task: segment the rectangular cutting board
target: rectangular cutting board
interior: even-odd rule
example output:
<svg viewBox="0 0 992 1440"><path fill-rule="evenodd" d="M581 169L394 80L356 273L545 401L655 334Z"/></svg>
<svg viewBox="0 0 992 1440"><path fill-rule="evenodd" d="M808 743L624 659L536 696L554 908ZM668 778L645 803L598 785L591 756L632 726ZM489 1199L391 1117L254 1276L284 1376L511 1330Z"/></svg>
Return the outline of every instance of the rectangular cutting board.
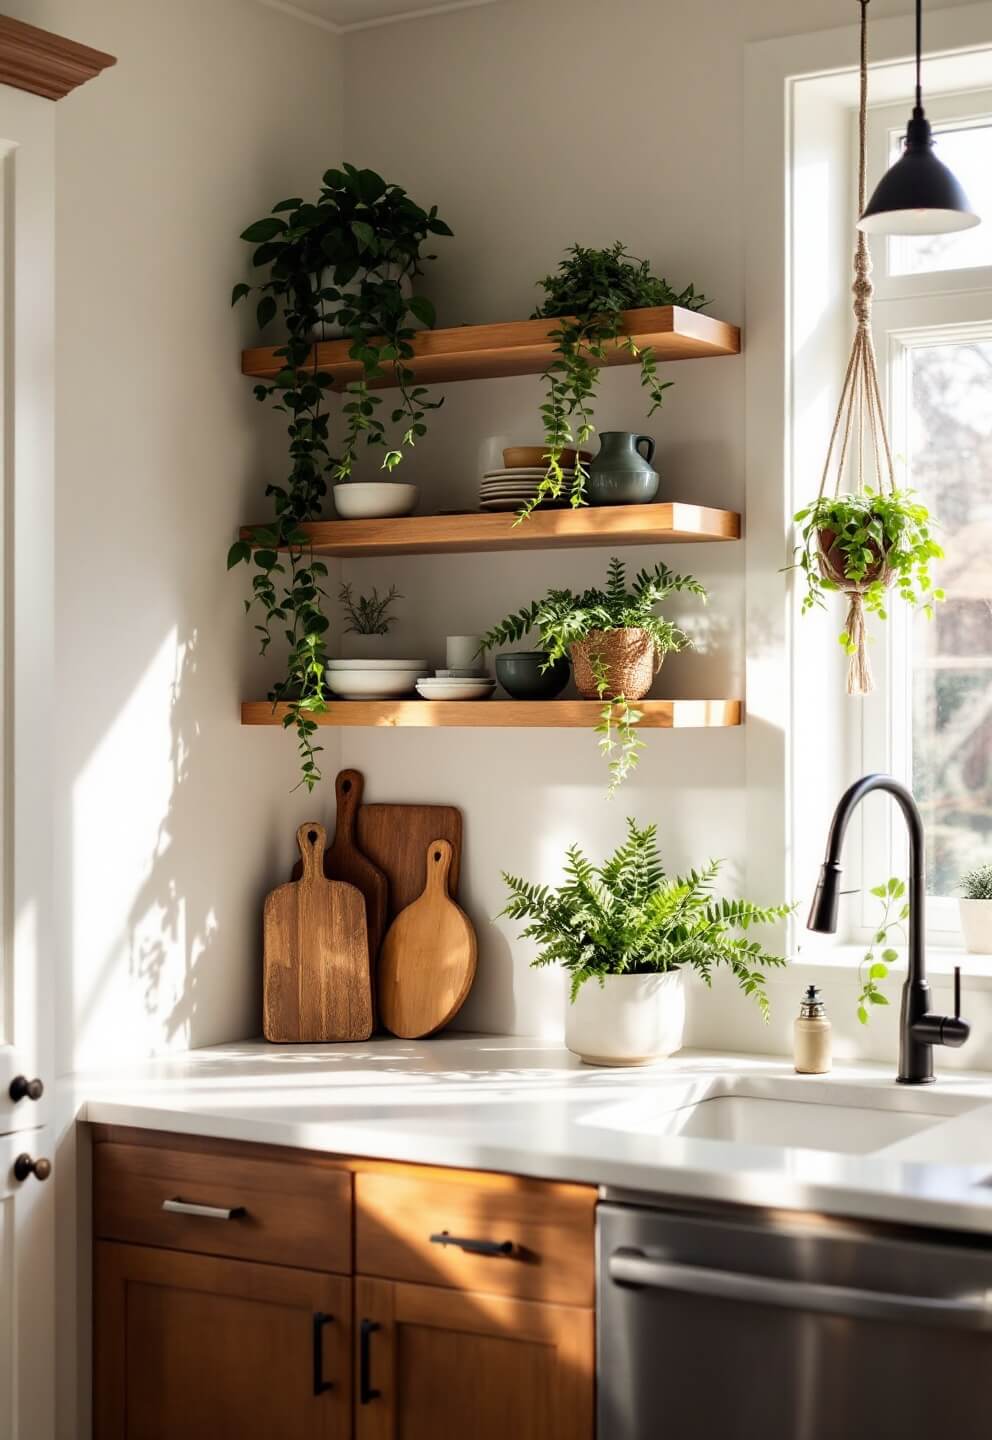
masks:
<svg viewBox="0 0 992 1440"><path fill-rule="evenodd" d="M389 888L388 915L390 923L399 912L419 898L426 884L425 859L428 845L435 840L445 840L453 847L448 882L449 894L456 896L460 877L463 823L461 811L452 806L399 804L362 804L358 809L356 830L359 849L375 865L386 874Z"/></svg>

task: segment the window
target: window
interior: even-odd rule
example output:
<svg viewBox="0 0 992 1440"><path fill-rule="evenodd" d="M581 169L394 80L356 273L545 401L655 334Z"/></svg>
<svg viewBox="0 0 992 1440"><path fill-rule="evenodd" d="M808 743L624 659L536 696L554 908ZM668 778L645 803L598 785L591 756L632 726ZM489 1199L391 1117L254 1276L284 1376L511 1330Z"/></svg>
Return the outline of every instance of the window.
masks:
<svg viewBox="0 0 992 1440"><path fill-rule="evenodd" d="M916 490L939 522L946 556L936 581L948 594L932 622L908 615L897 605L872 650L880 692L852 713L864 769L887 769L909 783L920 804L928 835L929 928L938 939L950 940L957 933L956 886L962 870L992 855L992 95L941 98L931 106L940 156L956 171L985 223L968 232L934 237L894 237L872 243L876 270L875 337L889 411L898 482ZM870 884L906 868L902 829L877 807L864 820L864 880ZM905 107L875 112L872 122L875 180L906 120ZM868 903L861 914L864 927L872 925Z"/></svg>

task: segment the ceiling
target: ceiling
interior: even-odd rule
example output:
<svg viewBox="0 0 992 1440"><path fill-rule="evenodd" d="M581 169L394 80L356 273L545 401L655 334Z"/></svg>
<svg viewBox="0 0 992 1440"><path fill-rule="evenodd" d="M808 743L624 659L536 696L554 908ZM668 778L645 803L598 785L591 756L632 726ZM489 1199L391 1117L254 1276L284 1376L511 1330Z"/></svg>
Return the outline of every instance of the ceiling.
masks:
<svg viewBox="0 0 992 1440"><path fill-rule="evenodd" d="M486 4L498 3L498 0L432 0L388 0L262 0L267 4L302 18L309 18L341 32L374 26L423 15L454 11Z"/></svg>

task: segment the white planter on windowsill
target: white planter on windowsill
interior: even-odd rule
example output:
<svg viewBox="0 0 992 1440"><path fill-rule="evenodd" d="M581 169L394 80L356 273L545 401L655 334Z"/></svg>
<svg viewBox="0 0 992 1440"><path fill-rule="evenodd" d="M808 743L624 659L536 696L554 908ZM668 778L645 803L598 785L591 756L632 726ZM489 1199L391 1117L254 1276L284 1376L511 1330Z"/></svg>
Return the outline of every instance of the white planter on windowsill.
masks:
<svg viewBox="0 0 992 1440"><path fill-rule="evenodd" d="M567 1048L588 1064L608 1066L644 1065L673 1054L682 1047L685 1018L685 998L683 980L680 970L662 974L606 976L601 984L595 979L589 979L581 987L574 1002L566 1006L565 1040Z"/></svg>
<svg viewBox="0 0 992 1440"><path fill-rule="evenodd" d="M962 898L958 900L961 928L966 950L971 953L992 955L992 900Z"/></svg>

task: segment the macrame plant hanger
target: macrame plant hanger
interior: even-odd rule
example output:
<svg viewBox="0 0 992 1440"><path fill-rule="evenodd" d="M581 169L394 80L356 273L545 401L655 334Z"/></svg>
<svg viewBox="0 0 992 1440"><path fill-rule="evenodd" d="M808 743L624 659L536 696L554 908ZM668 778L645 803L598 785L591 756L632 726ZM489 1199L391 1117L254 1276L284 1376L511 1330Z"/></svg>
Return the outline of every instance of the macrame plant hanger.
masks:
<svg viewBox="0 0 992 1440"><path fill-rule="evenodd" d="M866 487L866 448L870 449L876 491L892 493L896 487L889 439L885 423L871 329L871 259L865 234L859 230L854 259L855 278L852 286L856 330L826 456L819 491L820 499L826 494L835 455L834 494L850 493L843 490L844 475L849 462L855 474L856 494L864 494ZM872 575L857 583L848 579L820 538L819 558L822 574L850 597L844 632L849 639L848 695L864 695L874 689L867 647L863 594ZM867 0L859 0L861 11L858 201L858 215L865 211L866 197L868 56L867 45ZM880 554L877 568L885 582L889 579Z"/></svg>

